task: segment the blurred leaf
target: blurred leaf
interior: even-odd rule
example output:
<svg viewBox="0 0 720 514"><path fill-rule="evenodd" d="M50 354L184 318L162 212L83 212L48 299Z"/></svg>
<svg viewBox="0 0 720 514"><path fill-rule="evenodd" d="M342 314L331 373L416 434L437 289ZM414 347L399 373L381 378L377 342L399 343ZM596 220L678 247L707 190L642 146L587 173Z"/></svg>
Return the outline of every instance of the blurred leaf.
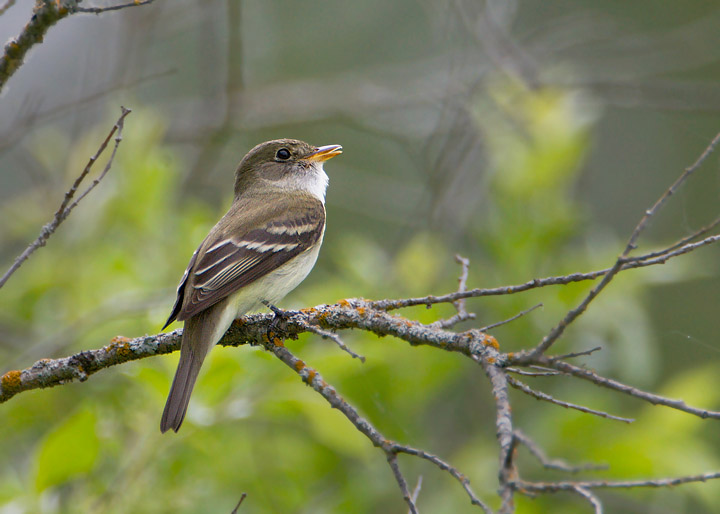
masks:
<svg viewBox="0 0 720 514"><path fill-rule="evenodd" d="M37 491L42 491L49 487L63 484L79 476L90 472L95 466L99 450L99 442L96 432L96 414L85 406L72 415L50 432L46 436L37 449L35 460L36 471L35 478L35 487Z"/></svg>

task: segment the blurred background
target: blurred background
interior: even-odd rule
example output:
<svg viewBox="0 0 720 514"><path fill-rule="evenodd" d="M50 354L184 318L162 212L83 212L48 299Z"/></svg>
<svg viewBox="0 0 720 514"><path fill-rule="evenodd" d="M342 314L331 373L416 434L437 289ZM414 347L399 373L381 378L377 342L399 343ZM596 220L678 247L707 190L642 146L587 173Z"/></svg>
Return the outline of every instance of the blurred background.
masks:
<svg viewBox="0 0 720 514"><path fill-rule="evenodd" d="M446 293L456 288L455 252L471 258L469 287L492 287L610 266L642 214L720 130L720 9L714 1L653 2L411 0L348 2L156 0L152 5L95 15L75 14L53 26L0 95L0 260L2 273L51 218L66 191L125 107L132 108L112 171L53 236L0 290L0 372L107 344L112 337L158 333L174 303L175 288L193 250L231 203L234 167L252 146L267 139L292 136L318 145L342 144L345 154L329 162L328 223L324 246L315 270L281 307L300 308L350 297L387 298ZM204 367L182 431L161 436L157 426L178 356L147 359L103 371L86 382L21 394L0 407L0 512L230 512L244 491L249 493L240 512L406 512L406 508L383 455L280 362L257 348L214 349ZM662 266L622 273L554 348L558 352L604 348L577 361L616 379L708 409L720 409L719 273L717 248L707 248ZM363 365L314 335L289 345L388 437L433 453L459 467L482 498L497 507L497 450L492 397L480 368L458 356L353 331L342 338L368 360ZM701 473L720 469L720 425L646 404L566 378L534 378L530 384L563 399L637 419L629 426L512 395L515 423L552 455L577 463L606 463L608 470L582 474L593 479L641 479ZM542 301L544 308L492 332L506 351L531 347L590 289L586 283L467 302L479 319L458 329L495 323ZM652 223L640 241L640 251L657 249L693 232L719 215L718 156L713 156ZM608 512L717 512L720 483L705 483L669 489L599 493ZM457 482L424 461L401 456L401 467L412 485L423 476L418 505L422 512L476 512ZM517 496L518 513L590 511L576 496L560 494L529 499ZM33 1L2 2L0 41L18 35L31 16ZM543 469L520 449L521 472L526 479L561 480L567 475ZM427 323L453 312L446 306L403 313Z"/></svg>

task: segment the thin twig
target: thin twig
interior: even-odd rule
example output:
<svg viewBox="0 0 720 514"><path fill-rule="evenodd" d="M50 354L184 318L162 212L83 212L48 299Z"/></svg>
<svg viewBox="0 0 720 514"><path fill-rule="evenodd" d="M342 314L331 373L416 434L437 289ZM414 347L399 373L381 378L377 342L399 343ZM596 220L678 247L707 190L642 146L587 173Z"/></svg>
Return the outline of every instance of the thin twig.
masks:
<svg viewBox="0 0 720 514"><path fill-rule="evenodd" d="M275 344L271 342L264 342L264 346L301 377L303 381L309 385L317 392L334 408L340 412L363 434L376 446L383 450L405 500L412 513L417 511L407 488L407 484L397 464L396 454L405 453L417 456L429 461L446 471L461 482L472 503L479 506L489 513L490 509L474 495L466 478L456 469L435 456L414 448L398 444L387 439L372 425L358 413L356 409L344 400L331 385L326 382L317 371L295 356L284 346Z"/></svg>
<svg viewBox="0 0 720 514"><path fill-rule="evenodd" d="M237 514L238 511L241 505L247 496L247 493L243 492L238 502L235 507L231 513L232 514Z"/></svg>
<svg viewBox="0 0 720 514"><path fill-rule="evenodd" d="M578 486L572 489L572 490L587 500L592 506L594 510L595 514L603 514L603 509L602 504L599 499L592 492L582 486Z"/></svg>
<svg viewBox="0 0 720 514"><path fill-rule="evenodd" d="M8 9L14 5L16 0L7 0L3 6L1 7L0 8L0 16L4 14Z"/></svg>
<svg viewBox="0 0 720 514"><path fill-rule="evenodd" d="M356 353L348 347L336 333L322 329L316 326L307 324L307 330L320 336L324 339L329 339L333 341L338 347L349 354L354 358L358 358L361 362L365 363L365 357Z"/></svg>
<svg viewBox="0 0 720 514"><path fill-rule="evenodd" d="M426 460L434 464L441 470L450 473L463 487L470 498L472 504L481 507L487 513L492 513L491 509L475 495L470 486L469 479L456 468L434 455L418 449L395 443L392 446L392 450L398 453L403 453L415 456Z"/></svg>
<svg viewBox="0 0 720 514"><path fill-rule="evenodd" d="M1 289L13 273L39 248L45 245L50 237L78 204L86 196L96 187L109 171L113 163L117 150L122 139L122 132L124 125L124 119L132 111L121 106L122 113L110 132L94 155L90 159L81 173L75 180L71 187L65 194L62 202L51 221L44 226L36 240L27 247L15 260L13 264L0 279L0 287ZM105 167L101 173L80 195L75 201L71 203L80 185L89 173L93 165L101 155L116 132L115 143L109 159Z"/></svg>
<svg viewBox="0 0 720 514"><path fill-rule="evenodd" d="M461 273L458 279L458 287L457 291L461 293L465 292L467 289L467 282L469 271L469 259L466 258L456 253L455 258L456 262L461 265ZM465 304L465 299L460 297L454 304L459 314L466 313Z"/></svg>
<svg viewBox="0 0 720 514"><path fill-rule="evenodd" d="M532 372L512 367L505 367L506 371L516 374L524 376L536 377L551 376L555 376L562 375L562 372L552 370L548 371L544 371Z"/></svg>
<svg viewBox="0 0 720 514"><path fill-rule="evenodd" d="M22 65L26 54L34 45L42 42L49 28L70 13L68 9L51 0L39 0L36 4L31 18L17 37L11 40L5 45L3 54L0 58L0 93L9 79Z"/></svg>
<svg viewBox="0 0 720 514"><path fill-rule="evenodd" d="M574 358L582 356L586 356L590 355L595 352L602 350L602 346L598 346L587 350L577 352L573 352L565 354L549 357L550 360L563 360L571 358Z"/></svg>
<svg viewBox="0 0 720 514"><path fill-rule="evenodd" d="M136 0L133 2L113 6L103 7L91 7L87 8L81 7L74 7L74 12L84 13L99 14L110 11L115 11L138 6L142 6L150 4L154 2L154 0Z"/></svg>
<svg viewBox="0 0 720 514"><path fill-rule="evenodd" d="M421 474L418 478L415 488L413 490L411 497L414 503L417 503L417 500L422 487L422 484L423 478Z"/></svg>
<svg viewBox="0 0 720 514"><path fill-rule="evenodd" d="M507 324L520 318L521 317L526 315L544 305L540 303L515 315L510 318L488 325L479 329L482 332L486 332L494 328Z"/></svg>
<svg viewBox="0 0 720 514"><path fill-rule="evenodd" d="M607 469L608 465L599 465L589 464L576 466L572 466L562 459L552 459L548 458L544 451L528 436L518 429L515 429L514 436L518 442L525 446L528 450L541 464L544 468L573 473L578 473L584 471L594 471Z"/></svg>
<svg viewBox="0 0 720 514"><path fill-rule="evenodd" d="M526 490L532 492L554 492L571 490L576 487L580 487L586 489L622 489L648 487L656 488L663 487L671 487L684 484L720 479L720 472L710 472L708 473L672 478L642 480L630 481L575 481L553 482L518 482L517 486L519 490Z"/></svg>
<svg viewBox="0 0 720 514"><path fill-rule="evenodd" d="M507 295L515 294L539 288L560 285L567 285L573 283L598 279L613 271L614 267L594 271L534 279L521 284L491 288L478 288L467 290L463 292L454 292L443 295L430 295L422 297L378 300L371 302L371 308L388 311L420 305L429 306L444 303L452 303L462 299ZM701 247L720 242L720 235L713 235L694 243L686 242L720 224L720 220L716 220L709 225L689 236L684 238L664 249L633 257L626 257L619 271L641 268L665 263L671 259L696 250Z"/></svg>
<svg viewBox="0 0 720 514"><path fill-rule="evenodd" d="M685 244L671 251L662 251L647 255L636 257L627 257L627 263L622 269L627 269L635 267L643 267L666 263L668 260L693 251L701 247L716 243L720 240L720 235L713 235L696 242Z"/></svg>
<svg viewBox="0 0 720 514"><path fill-rule="evenodd" d="M638 260L648 260L669 253L690 243L695 239L709 232L720 225L720 217L718 217L709 224L697 230L693 233L679 240L672 245L662 250L646 254L636 258L630 258L629 261Z"/></svg>
<svg viewBox="0 0 720 514"><path fill-rule="evenodd" d="M555 398L549 394L534 390L524 383L508 375L507 380L510 385L515 388L539 400L545 401L567 408L573 409L585 413L591 414L608 419L629 423L634 422L634 419L617 416L601 411L593 409L569 402L562 401Z"/></svg>
<svg viewBox="0 0 720 514"><path fill-rule="evenodd" d="M529 354L536 357L545 353L560 337L571 323L586 311L588 306L622 269L630 252L636 248L638 238L646 227L650 220L665 203L700 166L715 149L720 141L720 133L718 133L694 163L686 169L678 178L660 197L651 208L647 210L633 231L624 250L610 270L604 275L602 279L586 296L576 308L570 310L562 320L557 324Z"/></svg>
<svg viewBox="0 0 720 514"><path fill-rule="evenodd" d="M465 298L460 298L452 302L456 310L456 314L447 319L439 320L429 326L445 329L450 328L461 322L466 321L471 319L475 319L475 314L467 312L465 305ZM455 260L461 267L461 273L458 279L458 287L457 292L462 294L467 291L467 282L469 270L469 259L463 257L456 253Z"/></svg>
<svg viewBox="0 0 720 514"><path fill-rule="evenodd" d="M720 412L716 411L711 411L688 406L684 401L668 398L641 390L611 379L603 377L594 372L587 369L570 364L564 361L552 360L548 358L541 358L540 363L544 365L563 372L589 381L597 385L611 389L643 400L655 405L661 405L689 413L704 419L710 418L715 419L720 419Z"/></svg>
<svg viewBox="0 0 720 514"><path fill-rule="evenodd" d="M417 514L418 512L417 508L408 488L407 483L399 468L399 465L397 461L397 454L393 453L387 453L387 460L393 472L393 474L402 492L403 498L408 505L409 511L412 514Z"/></svg>
<svg viewBox="0 0 720 514"><path fill-rule="evenodd" d="M671 186L665 191L650 209L646 211L644 215L633 231L627 243L625 250L621 257L627 257L631 251L635 249L637 244L637 240L648 224L650 220L662 207L670 197L678 191L678 190L712 153L720 142L720 133L718 133L702 153L691 166L687 167Z"/></svg>

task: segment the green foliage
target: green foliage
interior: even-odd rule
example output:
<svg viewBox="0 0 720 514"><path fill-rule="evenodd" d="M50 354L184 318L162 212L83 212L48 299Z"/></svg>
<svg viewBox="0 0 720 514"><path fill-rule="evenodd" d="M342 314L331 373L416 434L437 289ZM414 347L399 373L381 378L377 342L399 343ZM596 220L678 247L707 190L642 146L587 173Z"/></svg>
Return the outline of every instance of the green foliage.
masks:
<svg viewBox="0 0 720 514"><path fill-rule="evenodd" d="M96 432L97 418L93 412L86 408L72 414L69 418L49 432L39 446L34 460L37 467L35 478L35 487L40 493L49 487L67 483L86 475L92 471L97 461L99 446L99 440Z"/></svg>
<svg viewBox="0 0 720 514"><path fill-rule="evenodd" d="M157 424L178 357L150 359L104 371L87 382L23 394L2 405L0 453L15 465L0 469L0 508L50 512L229 512L245 490L249 495L242 508L249 512L399 512L405 508L383 456L341 416L277 360L256 348L214 348L200 377L181 433L161 436ZM1 291L0 325L6 327L0 360L12 367L26 367L32 360L100 346L119 333L129 336L157 332L172 306L174 287L193 249L227 206L208 206L191 197L180 200L184 164L163 145L163 119L147 111L134 109L113 171L49 242ZM478 103L477 124L487 137L490 160L487 216L469 236L485 250L485 257L473 256L470 287L523 282L537 276L605 267L619 250L618 240L589 237L582 206L574 195L579 168L589 147L593 116L581 108L575 96L555 90L532 92L504 82L493 88L494 107ZM480 369L461 357L355 331L343 334L344 341L368 359L362 365L328 342L309 335L287 344L388 437L436 453L465 471L480 496L495 498L497 456L492 400ZM532 383L558 397L639 418L635 426L624 426L513 395L516 422L554 455L578 461L610 462L610 477L674 475L718 467L717 453L702 437L700 421L662 409L629 405L617 396L561 377ZM387 298L441 293L454 289L458 270L440 234L419 230L396 252L348 227L326 242L317 269L283 306L308 306L352 296ZM557 346L564 351L604 344L607 360L593 361L603 372L653 382L653 338L642 301L652 273L623 278ZM502 320L542 300L545 309L495 331L504 349L532 346L589 289L586 283L515 296L469 301L468 307L479 314L478 326ZM49 194L35 191L3 207L6 212L20 212L1 234L13 245L28 240L52 212L43 197L57 199L97 145L97 129L77 143L64 168L65 181ZM419 506L429 512L471 512L467 498L455 480L419 460L403 457L400 463L410 481L424 476ZM711 368L679 377L664 393L709 406L718 402ZM520 512L578 512L577 498L554 497L531 501L519 499ZM47 133L37 139L48 168L56 167L68 142L62 134ZM428 323L453 314L452 306L410 308L402 314ZM708 505L718 501L718 489L707 486L673 491L686 503L693 494ZM548 475L523 453L528 477ZM522 138L510 127L520 123L526 131ZM40 341L34 348L22 349L28 341ZM673 280L687 276L680 269ZM632 366L621 364L631 355Z"/></svg>

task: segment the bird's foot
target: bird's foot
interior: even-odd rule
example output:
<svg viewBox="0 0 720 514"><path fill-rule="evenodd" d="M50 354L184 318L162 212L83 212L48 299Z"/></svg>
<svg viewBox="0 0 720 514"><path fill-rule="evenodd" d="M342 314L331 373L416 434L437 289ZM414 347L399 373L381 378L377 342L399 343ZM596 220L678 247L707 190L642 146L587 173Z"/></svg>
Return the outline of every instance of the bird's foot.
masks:
<svg viewBox="0 0 720 514"><path fill-rule="evenodd" d="M274 317L268 327L266 334L269 342L274 342L275 338L282 340L285 339L284 335L286 331L286 322L289 316L287 312L278 308L269 302L264 300L261 302L274 313Z"/></svg>

